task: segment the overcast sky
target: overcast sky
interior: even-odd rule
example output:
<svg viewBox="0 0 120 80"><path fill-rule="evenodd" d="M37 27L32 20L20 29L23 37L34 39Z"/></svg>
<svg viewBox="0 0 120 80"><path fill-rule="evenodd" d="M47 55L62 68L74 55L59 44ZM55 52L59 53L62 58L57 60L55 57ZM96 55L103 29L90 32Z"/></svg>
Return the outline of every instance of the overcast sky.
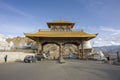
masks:
<svg viewBox="0 0 120 80"><path fill-rule="evenodd" d="M22 36L27 32L34 32L38 30L39 29L48 29L46 22L51 22L55 20L59 20L61 19L67 21L74 22L76 23L74 27L74 29L82 29L88 33L98 33L100 34L96 38L92 40L92 45L95 46L115 45L120 45L120 0L0 0L0 34L4 34L6 37L11 36Z"/></svg>

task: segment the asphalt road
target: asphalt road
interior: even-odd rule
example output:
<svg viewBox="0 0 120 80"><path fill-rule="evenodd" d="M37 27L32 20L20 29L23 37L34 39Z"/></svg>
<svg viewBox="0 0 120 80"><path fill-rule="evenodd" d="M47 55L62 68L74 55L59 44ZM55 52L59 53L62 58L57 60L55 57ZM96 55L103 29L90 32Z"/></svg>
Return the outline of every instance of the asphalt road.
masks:
<svg viewBox="0 0 120 80"><path fill-rule="evenodd" d="M89 61L83 61L73 60L71 61L66 61L66 63L64 64L60 64L55 61L43 61L35 63L23 63L19 62L3 64L0 64L0 80L120 80L120 66L110 65L112 64L105 64L101 62Z"/></svg>

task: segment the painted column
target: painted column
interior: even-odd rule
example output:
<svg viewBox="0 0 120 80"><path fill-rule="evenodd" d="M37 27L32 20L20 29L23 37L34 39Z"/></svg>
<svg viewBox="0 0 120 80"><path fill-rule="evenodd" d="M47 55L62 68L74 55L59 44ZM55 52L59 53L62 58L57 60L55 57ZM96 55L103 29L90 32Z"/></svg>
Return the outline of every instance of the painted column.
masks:
<svg viewBox="0 0 120 80"><path fill-rule="evenodd" d="M84 40L82 40L81 43L81 51L82 53L81 58L84 59Z"/></svg>
<svg viewBox="0 0 120 80"><path fill-rule="evenodd" d="M37 40L37 54L40 54L42 49L42 46L40 40L39 42L39 37Z"/></svg>
<svg viewBox="0 0 120 80"><path fill-rule="evenodd" d="M42 53L41 52L41 46L42 46L40 42L38 42L38 54Z"/></svg>
<svg viewBox="0 0 120 80"><path fill-rule="evenodd" d="M43 45L41 41L39 45L41 46L40 49L40 53L43 53Z"/></svg>
<svg viewBox="0 0 120 80"><path fill-rule="evenodd" d="M77 45L78 53L78 59L80 59L80 44Z"/></svg>
<svg viewBox="0 0 120 80"><path fill-rule="evenodd" d="M62 49L63 47L61 42L59 45L59 62L61 63L65 63L64 58L63 60L63 55L62 51L63 53Z"/></svg>
<svg viewBox="0 0 120 80"><path fill-rule="evenodd" d="M36 53L39 54L39 43L40 42L36 41L37 50Z"/></svg>

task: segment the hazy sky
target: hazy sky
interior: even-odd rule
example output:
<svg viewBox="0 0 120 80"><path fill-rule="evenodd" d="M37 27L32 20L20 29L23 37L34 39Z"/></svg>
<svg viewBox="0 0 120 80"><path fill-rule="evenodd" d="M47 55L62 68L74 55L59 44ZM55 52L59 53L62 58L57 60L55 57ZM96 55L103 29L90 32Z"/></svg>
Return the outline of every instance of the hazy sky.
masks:
<svg viewBox="0 0 120 80"><path fill-rule="evenodd" d="M34 32L38 30L39 29L48 29L46 22L50 22L55 20L59 20L61 19L67 21L74 22L76 23L74 27L74 29L82 29L87 32L90 33L99 33L99 34L96 39L93 39L94 43L91 43L95 46L114 45L120 45L120 0L0 0L0 33L3 34L8 37L9 36L23 36L25 32Z"/></svg>

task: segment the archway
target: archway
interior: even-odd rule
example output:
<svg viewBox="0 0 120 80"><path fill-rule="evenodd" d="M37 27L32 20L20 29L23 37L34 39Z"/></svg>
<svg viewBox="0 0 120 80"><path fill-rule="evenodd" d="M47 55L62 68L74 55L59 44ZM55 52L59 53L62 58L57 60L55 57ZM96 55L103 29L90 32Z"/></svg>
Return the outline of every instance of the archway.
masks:
<svg viewBox="0 0 120 80"><path fill-rule="evenodd" d="M49 60L50 59L58 59L59 57L59 45L57 43L53 42L49 42L42 44L43 49L42 52L45 53Z"/></svg>
<svg viewBox="0 0 120 80"><path fill-rule="evenodd" d="M77 59L78 55L77 45L76 44L68 43L66 44L64 44L63 47L63 58L66 59Z"/></svg>

